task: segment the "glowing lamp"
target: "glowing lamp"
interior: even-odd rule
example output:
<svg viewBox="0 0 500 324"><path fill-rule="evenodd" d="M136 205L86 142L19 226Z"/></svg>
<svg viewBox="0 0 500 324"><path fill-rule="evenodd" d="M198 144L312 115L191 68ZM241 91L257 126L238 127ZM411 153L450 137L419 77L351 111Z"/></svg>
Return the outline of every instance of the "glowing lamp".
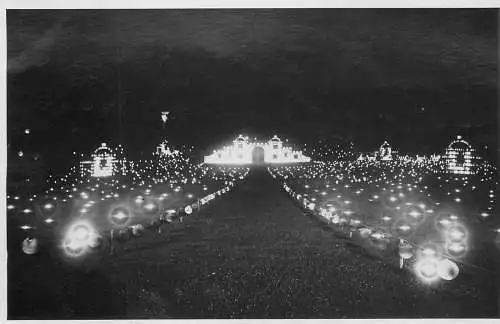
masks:
<svg viewBox="0 0 500 324"><path fill-rule="evenodd" d="M118 207L113 210L110 215L110 219L113 224L118 225L122 225L126 224L129 220L130 218L130 214L128 210L126 208L122 207Z"/></svg>
<svg viewBox="0 0 500 324"><path fill-rule="evenodd" d="M448 228L447 233L447 237L449 241L455 242L459 241L457 242L463 241L466 237L467 236L464 226L454 225L452 227Z"/></svg>
<svg viewBox="0 0 500 324"><path fill-rule="evenodd" d="M38 250L38 243L36 238L26 238L22 243L22 250L25 254L30 255L31 255L35 254Z"/></svg>
<svg viewBox="0 0 500 324"><path fill-rule="evenodd" d="M399 254L402 259L409 259L413 257L413 246L407 242L403 240L400 240L399 247L398 245Z"/></svg>
<svg viewBox="0 0 500 324"><path fill-rule="evenodd" d="M141 196L137 196L134 201L135 201L136 205L137 203L138 205L143 203L144 202L144 198Z"/></svg>
<svg viewBox="0 0 500 324"><path fill-rule="evenodd" d="M188 207L187 205L184 209L184 212L188 215L192 214L193 210L193 209L192 207L188 205Z"/></svg>
<svg viewBox="0 0 500 324"><path fill-rule="evenodd" d="M436 258L430 257L426 258L424 258L416 262L415 267L418 276L422 279L427 282L431 282L434 281L439 278L439 262Z"/></svg>
<svg viewBox="0 0 500 324"><path fill-rule="evenodd" d="M54 205L52 203L48 203L44 205L44 209L46 210L50 210L54 208Z"/></svg>
<svg viewBox="0 0 500 324"><path fill-rule="evenodd" d="M438 273L440 277L444 280L450 281L456 278L459 274L459 269L458 265L454 262L448 259L444 259L439 262L438 267Z"/></svg>
<svg viewBox="0 0 500 324"><path fill-rule="evenodd" d="M464 257L467 251L467 246L462 242L451 242L447 244L446 245L446 250L449 255L456 258L459 258Z"/></svg>
<svg viewBox="0 0 500 324"><path fill-rule="evenodd" d="M144 209L145 209L150 212L155 210L156 209L156 205L152 203L147 203L149 204L144 205Z"/></svg>
<svg viewBox="0 0 500 324"><path fill-rule="evenodd" d="M73 230L72 235L75 239L79 241L83 241L87 240L90 236L90 231L88 227L84 225L77 225Z"/></svg>

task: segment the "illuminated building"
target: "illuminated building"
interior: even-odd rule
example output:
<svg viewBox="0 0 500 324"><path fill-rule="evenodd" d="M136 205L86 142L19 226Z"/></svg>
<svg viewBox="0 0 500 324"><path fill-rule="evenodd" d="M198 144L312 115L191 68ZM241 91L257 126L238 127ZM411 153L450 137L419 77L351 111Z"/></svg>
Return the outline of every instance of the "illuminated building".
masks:
<svg viewBox="0 0 500 324"><path fill-rule="evenodd" d="M391 146L387 141L384 141L384 142L380 147L377 153L376 154L379 159L383 161L389 161L393 160L393 155L397 154L397 151L394 151Z"/></svg>
<svg viewBox="0 0 500 324"><path fill-rule="evenodd" d="M96 149L92 155L92 161L85 161L81 162L81 167L82 173L90 172L91 176L100 178L103 177L110 177L114 175L115 171L115 164L117 161L115 156L112 150L105 144L107 143L102 143L100 147Z"/></svg>
<svg viewBox="0 0 500 324"><path fill-rule="evenodd" d="M456 139L450 143L446 150L445 156L446 162L446 167L447 171L454 174L467 175L472 174L473 170L474 150L469 143L462 139L462 138L459 134Z"/></svg>
<svg viewBox="0 0 500 324"><path fill-rule="evenodd" d="M161 156L169 156L180 153L176 150L170 150L170 148L168 146L168 142L165 140L159 144L156 148L156 150L155 154Z"/></svg>
<svg viewBox="0 0 500 324"><path fill-rule="evenodd" d="M240 134L233 142L233 144L225 147L223 149L214 151L211 155L205 156L204 162L208 164L237 164L241 165L248 164L266 164L289 163L302 163L312 161L309 157L303 155L301 151L294 150L290 147L283 146L283 141L275 134L267 143L259 142L250 142L248 138Z"/></svg>

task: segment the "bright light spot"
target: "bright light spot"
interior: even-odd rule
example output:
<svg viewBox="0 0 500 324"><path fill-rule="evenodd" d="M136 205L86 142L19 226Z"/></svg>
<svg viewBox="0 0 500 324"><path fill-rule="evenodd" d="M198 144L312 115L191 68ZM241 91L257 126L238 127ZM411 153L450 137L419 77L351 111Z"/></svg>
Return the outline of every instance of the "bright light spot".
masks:
<svg viewBox="0 0 500 324"><path fill-rule="evenodd" d="M32 210L28 208L26 209L25 210L24 208L23 213L28 214L28 213L32 213Z"/></svg>
<svg viewBox="0 0 500 324"><path fill-rule="evenodd" d="M438 267L438 273L441 278L448 281L455 279L458 275L459 273L459 269L458 265L454 262L448 259L444 259L439 262Z"/></svg>
<svg viewBox="0 0 500 324"><path fill-rule="evenodd" d="M53 204L49 203L48 203L44 205L44 209L49 210L53 208L54 206Z"/></svg>
<svg viewBox="0 0 500 324"><path fill-rule="evenodd" d="M409 225L405 224L404 225L400 225L399 228L400 230L405 231L409 231L411 228Z"/></svg>
<svg viewBox="0 0 500 324"><path fill-rule="evenodd" d="M20 227L21 229L26 230L34 228L33 227L28 225L24 225Z"/></svg>
<svg viewBox="0 0 500 324"><path fill-rule="evenodd" d="M415 267L414 269L418 277L423 281L427 283L433 282L439 279L439 262L437 258L433 257L424 257L419 260L415 263Z"/></svg>
<svg viewBox="0 0 500 324"><path fill-rule="evenodd" d="M452 241L459 241L463 240L466 236L466 233L459 227L455 227L455 226L453 227L448 229L448 238Z"/></svg>
<svg viewBox="0 0 500 324"><path fill-rule="evenodd" d="M24 253L28 255L32 255L36 253L38 249L38 243L36 238L26 238L22 243L22 249Z"/></svg>
<svg viewBox="0 0 500 324"><path fill-rule="evenodd" d="M156 205L152 203L149 203L145 205L144 208L149 211L153 211L156 207Z"/></svg>
<svg viewBox="0 0 500 324"><path fill-rule="evenodd" d="M117 207L119 208L116 208L111 212L109 217L110 217L111 222L116 225L123 225L127 223L130 218L130 214L128 210L126 208L122 207Z"/></svg>
<svg viewBox="0 0 500 324"><path fill-rule="evenodd" d="M96 245L97 235L93 227L89 222L84 221L80 221L73 224L67 229L65 237L64 237L62 246L64 251L68 256L73 257L77 257L81 256L87 252L89 248Z"/></svg>
<svg viewBox="0 0 500 324"><path fill-rule="evenodd" d="M446 245L446 249L449 255L450 255L457 258L462 257L464 256L467 251L467 246L462 242L451 242L453 243L449 243Z"/></svg>
<svg viewBox="0 0 500 324"><path fill-rule="evenodd" d="M45 223L50 224L54 222L55 221L51 218L47 218L45 221Z"/></svg>
<svg viewBox="0 0 500 324"><path fill-rule="evenodd" d="M12 210L16 208L15 207L14 205L8 205L7 208L8 210Z"/></svg>
<svg viewBox="0 0 500 324"><path fill-rule="evenodd" d="M72 234L75 239L81 241L87 240L89 238L90 234L90 230L87 226L83 225L77 225L73 230Z"/></svg>
<svg viewBox="0 0 500 324"><path fill-rule="evenodd" d="M185 207L184 212L188 215L192 214L193 210L192 207L188 205L188 206Z"/></svg>

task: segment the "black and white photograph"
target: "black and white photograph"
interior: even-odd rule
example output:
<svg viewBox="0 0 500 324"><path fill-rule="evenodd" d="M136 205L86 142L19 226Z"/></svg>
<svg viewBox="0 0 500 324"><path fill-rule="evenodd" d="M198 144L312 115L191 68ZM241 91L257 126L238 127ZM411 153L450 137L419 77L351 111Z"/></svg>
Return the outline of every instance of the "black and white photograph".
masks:
<svg viewBox="0 0 500 324"><path fill-rule="evenodd" d="M6 72L5 175L6 308L8 320L291 319L492 319L500 317L500 218L498 205L499 8L129 8L117 9L4 8Z"/></svg>

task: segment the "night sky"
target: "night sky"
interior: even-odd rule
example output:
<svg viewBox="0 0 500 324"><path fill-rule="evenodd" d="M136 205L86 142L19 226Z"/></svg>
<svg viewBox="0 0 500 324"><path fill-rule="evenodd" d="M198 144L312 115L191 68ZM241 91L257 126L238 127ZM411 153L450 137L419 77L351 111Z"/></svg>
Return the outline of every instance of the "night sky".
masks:
<svg viewBox="0 0 500 324"><path fill-rule="evenodd" d="M498 99L498 10L420 9L394 10L343 9L285 10L7 10L8 75L8 142L14 147L26 139L21 134L27 126L32 129L31 144L40 147L87 150L104 141L119 142L118 105L123 107L123 142L133 149L151 150L160 133L160 111L167 110L173 115L167 134L178 143L184 142L208 149L243 132L255 135L283 134L297 141L310 141L320 138L342 138L355 140L362 148L375 148L386 138L401 150L441 149L459 129L470 131L478 144L495 147Z"/></svg>

